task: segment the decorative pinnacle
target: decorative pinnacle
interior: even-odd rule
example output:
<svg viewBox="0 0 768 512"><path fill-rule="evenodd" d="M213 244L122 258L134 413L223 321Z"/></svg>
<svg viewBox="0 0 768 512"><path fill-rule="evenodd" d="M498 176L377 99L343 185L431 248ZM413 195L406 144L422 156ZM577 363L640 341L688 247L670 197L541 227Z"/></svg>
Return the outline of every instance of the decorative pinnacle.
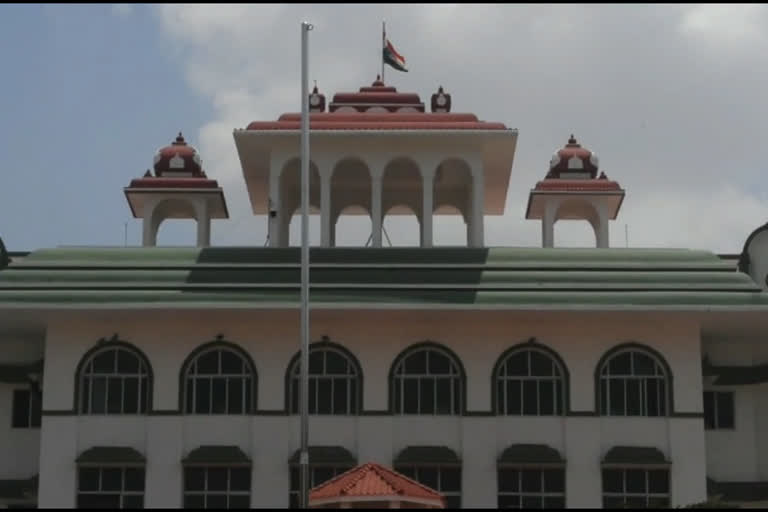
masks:
<svg viewBox="0 0 768 512"><path fill-rule="evenodd" d="M173 144L176 145L186 145L186 143L183 136L181 131L179 131L178 135Z"/></svg>

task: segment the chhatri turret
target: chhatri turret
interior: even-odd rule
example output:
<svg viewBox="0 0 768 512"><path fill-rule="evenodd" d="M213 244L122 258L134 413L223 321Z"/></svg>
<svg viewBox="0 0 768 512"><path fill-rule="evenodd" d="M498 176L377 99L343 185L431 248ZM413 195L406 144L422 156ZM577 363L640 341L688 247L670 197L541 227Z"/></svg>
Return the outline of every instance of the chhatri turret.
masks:
<svg viewBox="0 0 768 512"><path fill-rule="evenodd" d="M195 219L197 223L197 247L205 247L210 245L210 219L229 218L223 192L216 180L208 179L202 167L202 161L196 148L186 143L181 131L177 138L169 145L158 150L155 155L153 165L154 174L148 170L142 178L134 179L124 191L134 217L143 219L142 246L155 246L159 226L166 219Z"/></svg>
<svg viewBox="0 0 768 512"><path fill-rule="evenodd" d="M566 145L554 154L550 162L549 170L544 180L538 182L530 193L525 219L540 219L542 223L542 247L554 247L554 224L559 220L567 219L588 221L594 229L597 248L609 248L609 221L615 219L625 196L625 192L616 181L609 180L604 172L599 172L599 159L595 153L581 146L572 134Z"/></svg>

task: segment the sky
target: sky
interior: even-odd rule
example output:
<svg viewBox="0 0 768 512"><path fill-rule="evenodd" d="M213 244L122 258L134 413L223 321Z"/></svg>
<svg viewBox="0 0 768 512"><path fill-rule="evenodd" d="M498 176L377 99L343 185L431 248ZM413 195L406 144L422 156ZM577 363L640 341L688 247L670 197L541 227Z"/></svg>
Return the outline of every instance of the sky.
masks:
<svg viewBox="0 0 768 512"><path fill-rule="evenodd" d="M768 133L768 5L461 4L165 5L1 5L0 11L0 234L11 252L63 245L125 245L141 244L141 221L132 218L122 188L147 170L157 149L170 143L179 131L200 151L207 175L220 181L229 206L230 219L212 221L213 245L264 245L266 218L252 215L232 133L254 120L270 120L300 109L300 21L311 20L310 76L327 97L371 84L380 68L381 21L385 19L389 38L406 60L410 72L387 71L387 82L404 92L418 92L425 102L440 84L452 95L452 112L472 112L484 120L501 122L520 131L504 215L485 217L487 246L540 246L541 224L524 218L528 192L546 173L551 156L571 135L599 155L601 169L627 189L627 196L610 230L611 246L696 248L738 254L750 232L768 220L767 158L762 153ZM555 227L556 246L594 246L594 235L587 222L561 221ZM195 241L194 221L165 221L158 234L159 245L192 245ZM348 217L340 219L336 235L339 244L363 245L371 232L369 219ZM386 217L385 228L394 245L417 244L416 218ZM434 228L436 245L465 242L465 224L455 218L437 217ZM291 225L291 239L298 242L299 216ZM319 240L319 222L313 218L311 240Z"/></svg>

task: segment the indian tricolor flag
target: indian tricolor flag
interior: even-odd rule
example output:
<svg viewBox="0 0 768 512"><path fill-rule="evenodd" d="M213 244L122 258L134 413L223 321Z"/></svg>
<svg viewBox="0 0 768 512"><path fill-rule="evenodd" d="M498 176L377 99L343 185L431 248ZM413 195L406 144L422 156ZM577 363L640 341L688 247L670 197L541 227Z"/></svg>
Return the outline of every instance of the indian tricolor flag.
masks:
<svg viewBox="0 0 768 512"><path fill-rule="evenodd" d="M396 51L394 47L389 40L385 38L385 42L383 50L383 57L384 63L388 64L395 69L400 71L407 72L408 70L405 63L405 58Z"/></svg>

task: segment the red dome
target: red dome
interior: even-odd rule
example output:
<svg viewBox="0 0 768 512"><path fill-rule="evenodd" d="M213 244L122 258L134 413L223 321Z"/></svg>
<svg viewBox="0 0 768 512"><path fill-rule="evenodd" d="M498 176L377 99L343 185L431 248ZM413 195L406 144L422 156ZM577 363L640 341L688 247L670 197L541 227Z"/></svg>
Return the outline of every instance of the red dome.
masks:
<svg viewBox="0 0 768 512"><path fill-rule="evenodd" d="M592 179L596 178L599 170L599 161L597 155L591 151L583 147L578 143L572 134L566 146L553 155L550 164L548 178L574 178L573 173L588 173Z"/></svg>
<svg viewBox="0 0 768 512"><path fill-rule="evenodd" d="M164 175L188 175L196 177L204 176L200 157L196 149L185 142L181 132L180 131L178 136L172 144L158 150L154 158L154 166L155 176L160 177Z"/></svg>

